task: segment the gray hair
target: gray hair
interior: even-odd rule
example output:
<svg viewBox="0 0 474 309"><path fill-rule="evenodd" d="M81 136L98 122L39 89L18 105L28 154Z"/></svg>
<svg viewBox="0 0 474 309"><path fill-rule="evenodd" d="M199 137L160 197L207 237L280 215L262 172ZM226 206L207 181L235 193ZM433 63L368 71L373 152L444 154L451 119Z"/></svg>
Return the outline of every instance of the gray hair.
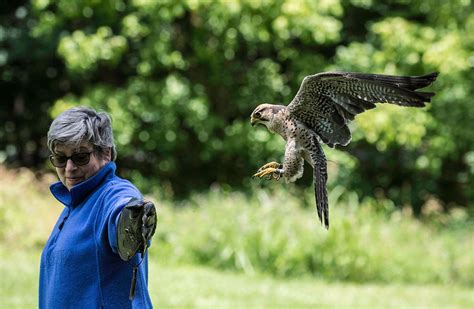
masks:
<svg viewBox="0 0 474 309"><path fill-rule="evenodd" d="M75 107L65 111L55 118L52 122L48 132L48 138L47 142L49 150L54 154L54 147L58 144L73 145L77 146L84 142L89 142L102 154L106 153L110 148L111 152L111 160L114 161L117 155L115 147L110 116L105 112L99 112L87 107L79 106L81 107Z"/></svg>

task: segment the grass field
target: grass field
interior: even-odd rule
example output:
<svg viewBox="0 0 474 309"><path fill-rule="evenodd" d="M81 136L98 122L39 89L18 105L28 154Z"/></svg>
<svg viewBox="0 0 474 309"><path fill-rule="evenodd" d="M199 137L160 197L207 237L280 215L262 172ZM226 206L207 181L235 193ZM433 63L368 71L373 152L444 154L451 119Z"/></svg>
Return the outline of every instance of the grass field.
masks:
<svg viewBox="0 0 474 309"><path fill-rule="evenodd" d="M474 290L465 287L434 285L408 285L398 284L392 285L327 282L310 278L281 279L266 275L248 275L227 271L219 271L206 267L191 265L179 265L160 262L154 259L150 266L150 277L149 288L154 305L158 308L189 307L244 308L309 307L370 307L374 308L391 307L411 308L415 307L458 308L474 308ZM1 247L0 252L1 287L0 308L37 308L37 292L38 270L40 251L8 251Z"/></svg>

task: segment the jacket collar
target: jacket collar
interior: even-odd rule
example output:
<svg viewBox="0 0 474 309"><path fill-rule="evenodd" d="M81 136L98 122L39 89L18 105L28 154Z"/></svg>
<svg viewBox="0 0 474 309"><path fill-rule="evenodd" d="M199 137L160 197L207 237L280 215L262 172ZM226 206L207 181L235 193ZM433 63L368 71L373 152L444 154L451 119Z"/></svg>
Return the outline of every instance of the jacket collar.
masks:
<svg viewBox="0 0 474 309"><path fill-rule="evenodd" d="M84 201L87 196L88 196L103 183L108 179L115 176L116 166L114 162L109 162L103 167L93 176L75 186L72 187L70 191L60 181L55 183L50 186L50 190L54 197L63 204L68 207L74 207L78 205Z"/></svg>

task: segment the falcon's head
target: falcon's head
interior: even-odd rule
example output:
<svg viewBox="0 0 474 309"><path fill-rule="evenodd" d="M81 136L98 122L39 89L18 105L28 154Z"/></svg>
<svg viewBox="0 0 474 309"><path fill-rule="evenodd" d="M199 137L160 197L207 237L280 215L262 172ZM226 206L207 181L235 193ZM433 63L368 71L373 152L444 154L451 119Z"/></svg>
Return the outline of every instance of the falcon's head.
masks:
<svg viewBox="0 0 474 309"><path fill-rule="evenodd" d="M286 106L278 105L274 105L265 103L260 105L252 112L251 117L251 125L253 126L257 124L262 124L266 126L266 127L270 129L270 127L273 121L276 114L281 111L281 110L286 108Z"/></svg>

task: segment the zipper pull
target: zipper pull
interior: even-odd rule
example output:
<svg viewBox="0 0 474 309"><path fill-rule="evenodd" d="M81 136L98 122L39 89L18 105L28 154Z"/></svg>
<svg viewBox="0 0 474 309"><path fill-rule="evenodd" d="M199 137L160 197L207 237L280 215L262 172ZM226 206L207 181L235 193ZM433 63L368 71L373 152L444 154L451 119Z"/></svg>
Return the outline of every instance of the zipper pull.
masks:
<svg viewBox="0 0 474 309"><path fill-rule="evenodd" d="M62 229L65 223L68 218L68 214L63 220L58 227L59 230L63 230Z"/></svg>

